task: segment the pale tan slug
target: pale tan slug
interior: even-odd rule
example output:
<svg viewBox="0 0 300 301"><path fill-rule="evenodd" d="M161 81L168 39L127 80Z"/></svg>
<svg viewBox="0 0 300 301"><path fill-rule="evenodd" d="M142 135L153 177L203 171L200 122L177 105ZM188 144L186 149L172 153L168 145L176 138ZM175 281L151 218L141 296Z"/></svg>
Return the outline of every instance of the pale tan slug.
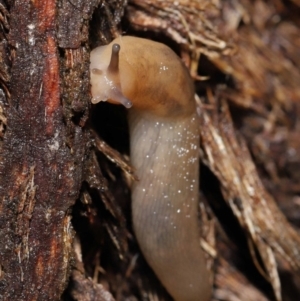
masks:
<svg viewBox="0 0 300 301"><path fill-rule="evenodd" d="M194 86L188 71L179 58L171 49L160 43L138 38L125 36L117 38L108 45L94 49L91 53L90 66L93 103L108 100L114 103L120 103L129 109L130 143L130 155L132 164L136 169L139 180L132 188L132 211L134 231L143 254L150 266L172 297L177 301L209 301L211 293L210 273L206 267L204 254L200 247L200 234L198 221L199 173L199 133L194 94Z"/></svg>

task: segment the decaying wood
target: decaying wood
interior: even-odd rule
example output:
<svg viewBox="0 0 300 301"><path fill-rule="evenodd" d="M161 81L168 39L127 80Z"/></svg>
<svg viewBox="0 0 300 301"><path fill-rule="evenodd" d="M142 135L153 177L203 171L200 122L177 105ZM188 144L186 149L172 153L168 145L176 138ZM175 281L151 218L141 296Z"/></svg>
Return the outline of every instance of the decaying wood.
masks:
<svg viewBox="0 0 300 301"><path fill-rule="evenodd" d="M146 29L158 32L162 32L178 43L189 49L201 45L209 49L215 49L222 52L226 50L228 47L227 43L218 37L217 30L207 16L219 13L220 3L217 1L175 1L161 1L149 0L145 1L133 0L129 2L128 13L128 17L130 20L132 25L137 29ZM201 51L199 47L197 51Z"/></svg>
<svg viewBox="0 0 300 301"><path fill-rule="evenodd" d="M73 281L71 295L75 300L80 301L113 301L115 300L109 292L100 284L95 282L91 279L87 278L82 274L78 271L73 271L72 278Z"/></svg>
<svg viewBox="0 0 300 301"><path fill-rule="evenodd" d="M120 167L123 171L125 173L133 180L137 182L138 178L134 173L134 168L130 165L128 161L126 161L124 157L120 153L113 149L106 143L98 138L96 133L94 133L95 139L95 145L99 151L103 153L109 159L114 163Z"/></svg>
<svg viewBox="0 0 300 301"><path fill-rule="evenodd" d="M108 291L102 284L98 283L93 279L85 276L84 266L82 260L82 254L81 245L79 240L75 239L74 243L75 257L75 264L72 272L71 279L68 290L67 291L74 300L81 301L113 301L115 300L111 294Z"/></svg>
<svg viewBox="0 0 300 301"><path fill-rule="evenodd" d="M220 115L213 121L204 109L201 113L201 134L204 153L203 159L210 169L214 172L221 182L224 196L232 210L249 237L249 246L257 248L267 272L266 278L271 282L278 300L281 300L280 280L278 275L275 254L282 256L282 258L288 261L294 269L298 270L300 266L300 239L299 235L287 221L285 217L279 210L270 194L265 190L257 173L249 152L242 138L238 139L235 133L227 106L224 101L220 106ZM254 251L252 249L253 259L260 271L264 274L263 269L260 267Z"/></svg>
<svg viewBox="0 0 300 301"><path fill-rule="evenodd" d="M249 282L242 274L233 267L224 259L220 258L216 273L215 281L217 288L214 292L214 296L213 300L220 300L241 301L239 300L248 301L268 301L268 299L258 290L253 286Z"/></svg>

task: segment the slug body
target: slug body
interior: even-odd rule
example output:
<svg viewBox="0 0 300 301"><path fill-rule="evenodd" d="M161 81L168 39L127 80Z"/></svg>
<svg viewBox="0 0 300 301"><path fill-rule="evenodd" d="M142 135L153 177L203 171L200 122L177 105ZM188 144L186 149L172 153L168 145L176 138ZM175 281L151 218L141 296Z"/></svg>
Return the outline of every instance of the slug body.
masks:
<svg viewBox="0 0 300 301"><path fill-rule="evenodd" d="M165 45L144 39L129 37L119 37L108 45L94 49L91 54L91 79L93 103L103 100L108 100L114 103L121 103L129 108L129 116L131 161L136 170L139 181L134 184L132 190L132 215L135 234L144 256L155 273L172 297L177 301L209 301L211 294L210 274L207 269L204 254L200 246L200 233L198 220L199 178L199 126L194 98L194 86L187 70L176 54Z"/></svg>

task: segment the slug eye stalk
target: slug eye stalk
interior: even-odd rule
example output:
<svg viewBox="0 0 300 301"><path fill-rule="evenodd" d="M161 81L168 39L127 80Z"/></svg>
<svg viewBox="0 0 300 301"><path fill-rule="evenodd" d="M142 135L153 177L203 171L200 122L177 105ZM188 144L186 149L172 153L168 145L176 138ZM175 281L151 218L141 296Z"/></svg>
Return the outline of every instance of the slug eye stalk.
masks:
<svg viewBox="0 0 300 301"><path fill-rule="evenodd" d="M107 72L109 74L118 74L119 70L119 59L120 45L118 44L113 44L112 46L112 50L110 62L108 67Z"/></svg>

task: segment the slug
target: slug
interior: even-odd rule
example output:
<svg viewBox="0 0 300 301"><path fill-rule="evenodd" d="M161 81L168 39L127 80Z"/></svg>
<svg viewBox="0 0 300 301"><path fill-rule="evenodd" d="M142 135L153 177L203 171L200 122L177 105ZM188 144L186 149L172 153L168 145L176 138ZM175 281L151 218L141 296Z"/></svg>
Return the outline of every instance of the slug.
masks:
<svg viewBox="0 0 300 301"><path fill-rule="evenodd" d="M199 181L199 126L194 97L194 85L187 69L179 58L170 48L163 44L140 38L125 36L113 40L109 45L96 48L91 52L90 63L92 103L103 101L122 104L129 109L130 148L131 162L135 169L139 180L132 186L132 215L134 231L141 250L148 263L171 296L177 301L210 301L212 286L210 281L211 275L206 266L204 254L200 246L200 235L198 217Z"/></svg>

